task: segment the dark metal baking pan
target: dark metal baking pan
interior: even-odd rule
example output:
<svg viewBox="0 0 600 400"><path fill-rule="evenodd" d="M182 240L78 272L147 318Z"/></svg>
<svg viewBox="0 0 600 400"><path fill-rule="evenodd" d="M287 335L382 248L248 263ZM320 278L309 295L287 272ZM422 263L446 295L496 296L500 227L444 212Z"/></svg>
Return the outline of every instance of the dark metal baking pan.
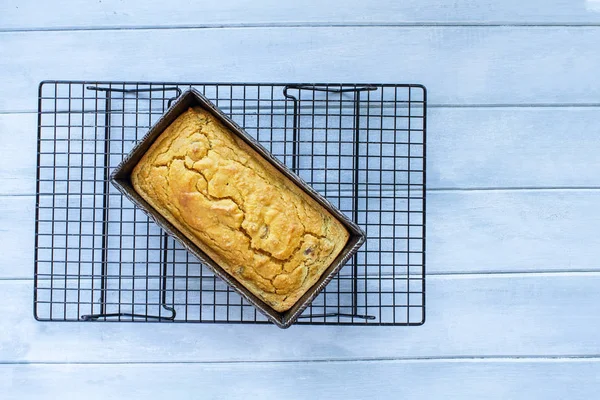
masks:
<svg viewBox="0 0 600 400"><path fill-rule="evenodd" d="M282 163L198 91L192 89L185 92L180 96L111 174L111 183L170 235L178 241L191 253L267 317L271 321L281 328L287 328L295 322L300 315L365 241L365 234L358 226ZM243 140L260 155L327 210L347 228L350 236L345 246L333 262L324 272L318 281L286 312L278 312L251 292L221 267L141 197L132 186L130 176L134 168L153 143L170 124L191 106L199 106L210 112L235 134Z"/></svg>

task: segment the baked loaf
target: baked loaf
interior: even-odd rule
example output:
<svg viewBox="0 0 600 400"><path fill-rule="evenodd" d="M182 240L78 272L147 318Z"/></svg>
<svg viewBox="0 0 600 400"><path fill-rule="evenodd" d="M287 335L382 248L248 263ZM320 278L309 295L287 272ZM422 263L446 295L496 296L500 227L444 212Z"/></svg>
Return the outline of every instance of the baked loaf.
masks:
<svg viewBox="0 0 600 400"><path fill-rule="evenodd" d="M147 202L246 288L279 312L289 310L318 279L344 247L349 237L347 230L338 220L206 110L196 106L181 114L156 140L134 169L131 178L134 188Z"/></svg>

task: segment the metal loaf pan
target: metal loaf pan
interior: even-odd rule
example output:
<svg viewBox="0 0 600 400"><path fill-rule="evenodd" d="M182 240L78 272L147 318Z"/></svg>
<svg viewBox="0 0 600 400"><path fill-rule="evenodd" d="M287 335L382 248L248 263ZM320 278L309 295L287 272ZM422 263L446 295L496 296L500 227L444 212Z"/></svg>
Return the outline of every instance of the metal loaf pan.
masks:
<svg viewBox="0 0 600 400"><path fill-rule="evenodd" d="M192 88L181 95L125 158L111 175L111 181L114 186L143 211L165 231L173 237L204 264L267 317L271 321L281 328L287 328L292 325L313 300L365 241L365 234L358 226L275 157L199 92ZM215 262L209 256L159 213L136 192L131 183L130 176L134 168L153 143L170 124L191 106L199 106L209 111L236 135L243 140L260 155L327 210L345 226L350 234L349 240L341 252L318 280L297 302L293 307L283 313L277 311L253 294Z"/></svg>

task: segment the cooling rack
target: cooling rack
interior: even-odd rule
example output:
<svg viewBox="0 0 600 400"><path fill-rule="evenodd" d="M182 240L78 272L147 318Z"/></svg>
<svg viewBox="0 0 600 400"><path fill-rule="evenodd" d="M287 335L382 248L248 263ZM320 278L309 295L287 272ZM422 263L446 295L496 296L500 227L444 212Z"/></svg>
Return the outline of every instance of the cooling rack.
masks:
<svg viewBox="0 0 600 400"><path fill-rule="evenodd" d="M298 320L297 324L420 325L425 321L425 272L426 90L420 85L379 84L289 84L43 81L39 86L34 302L35 318L44 321L99 321L241 323L269 323L266 319L139 211L109 183L109 174L183 90L193 87L203 93L265 147L364 229L368 240Z"/></svg>

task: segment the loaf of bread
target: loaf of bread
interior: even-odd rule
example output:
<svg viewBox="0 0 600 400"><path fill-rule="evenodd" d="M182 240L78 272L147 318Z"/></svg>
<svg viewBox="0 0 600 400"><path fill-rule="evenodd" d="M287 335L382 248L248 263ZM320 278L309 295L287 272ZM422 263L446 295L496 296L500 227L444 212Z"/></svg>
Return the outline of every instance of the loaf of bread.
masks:
<svg viewBox="0 0 600 400"><path fill-rule="evenodd" d="M279 312L289 310L307 290L315 283L344 247L349 237L347 229L324 208L260 155L209 112L199 107L194 107L181 114L156 140L134 169L130 178L134 188L149 204L247 289Z"/></svg>

